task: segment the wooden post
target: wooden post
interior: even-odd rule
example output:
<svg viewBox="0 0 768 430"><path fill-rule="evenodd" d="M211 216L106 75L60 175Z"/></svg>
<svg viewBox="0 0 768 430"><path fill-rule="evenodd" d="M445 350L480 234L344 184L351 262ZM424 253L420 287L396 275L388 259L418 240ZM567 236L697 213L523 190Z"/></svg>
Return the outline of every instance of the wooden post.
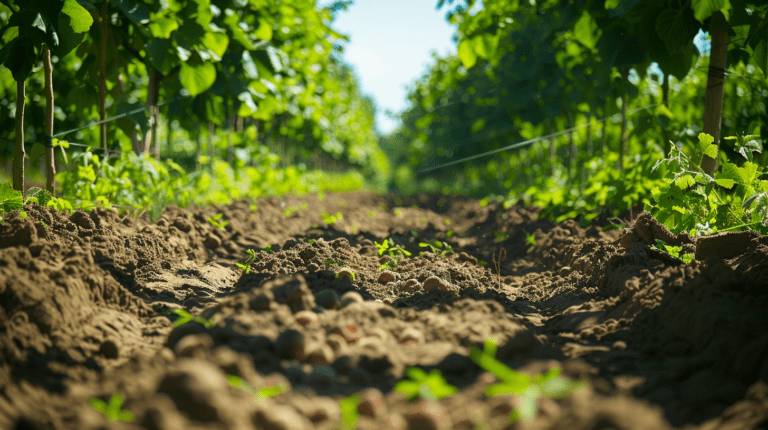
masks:
<svg viewBox="0 0 768 430"><path fill-rule="evenodd" d="M98 83L99 95L99 110L100 120L103 121L106 119L106 100L107 90L106 85L107 63L108 34L109 30L108 13L108 1L104 1L100 11L99 22L100 38L99 79ZM107 124L104 122L100 124L100 141L101 147L104 151L105 158L107 155Z"/></svg>
<svg viewBox="0 0 768 430"><path fill-rule="evenodd" d="M15 121L15 148L13 162L13 186L15 190L22 192L23 198L26 198L26 193L24 179L24 158L25 154L24 141L24 128L25 90L25 81L17 81L17 95Z"/></svg>
<svg viewBox="0 0 768 430"><path fill-rule="evenodd" d="M711 16L710 33L712 37L710 56L710 63L704 104L705 106L703 126L703 132L711 135L715 140L711 143L719 149L722 115L722 110L724 87L724 74L729 40L728 33L728 24L722 12L718 11ZM717 168L717 159L704 155L701 162L701 169L712 177Z"/></svg>
<svg viewBox="0 0 768 430"><path fill-rule="evenodd" d="M50 50L47 46L43 48L43 60L45 75L45 86L46 104L45 127L44 132L47 142L52 142L52 139L54 126L53 122L54 118L54 96L52 78L52 73L51 54ZM45 151L46 179L46 188L51 194L55 194L55 175L56 171L55 166L55 148L46 146Z"/></svg>

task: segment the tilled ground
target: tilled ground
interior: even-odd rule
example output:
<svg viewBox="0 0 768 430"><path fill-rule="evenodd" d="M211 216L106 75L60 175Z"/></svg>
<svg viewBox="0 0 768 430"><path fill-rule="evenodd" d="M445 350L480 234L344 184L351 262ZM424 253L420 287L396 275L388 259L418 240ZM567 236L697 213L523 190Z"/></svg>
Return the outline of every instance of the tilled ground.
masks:
<svg viewBox="0 0 768 430"><path fill-rule="evenodd" d="M669 235L645 212L627 232L537 220L537 210L514 206L507 210L494 202L482 208L475 199L420 196L409 199L361 192L338 195L274 198L203 209L168 208L156 224L103 210L67 214L28 205L26 220L13 212L0 227L0 429L342 429L340 400L358 394L358 429L768 429L768 240L751 234L730 235L703 242ZM531 421L509 422L510 412L522 404L514 395L486 396L484 389L499 380L468 357L471 346L481 347L488 337L499 343L496 358L511 368L534 376L559 367L564 378L586 382L585 386L563 399L538 398L536 415ZM459 391L448 398L408 400L393 388L410 367L437 371ZM87 401L93 396L106 402L116 393L123 395L122 409L132 413L132 422L110 421ZM390 238L413 254L385 272L374 243ZM658 237L697 253L697 261L687 265L647 245ZM282 386L285 392L263 399L231 384L234 375L256 388ZM420 256L418 243L437 240L448 242L456 253L443 257L430 253ZM216 322L211 328L194 320L174 328L176 307ZM260 252L248 275L239 270L248 249L258 250L272 244L272 253ZM219 212L228 223L222 232L206 220ZM342 267L325 264L332 258L356 276L336 276ZM321 212L344 217L326 226Z"/></svg>

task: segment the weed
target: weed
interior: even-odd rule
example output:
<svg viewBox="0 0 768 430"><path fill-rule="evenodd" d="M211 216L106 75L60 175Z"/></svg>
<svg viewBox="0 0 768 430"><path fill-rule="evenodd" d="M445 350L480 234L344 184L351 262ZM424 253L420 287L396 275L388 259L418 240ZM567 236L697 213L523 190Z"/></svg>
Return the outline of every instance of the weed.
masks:
<svg viewBox="0 0 768 430"><path fill-rule="evenodd" d="M447 225L451 225L451 223L450 219L445 219L444 222Z"/></svg>
<svg viewBox="0 0 768 430"><path fill-rule="evenodd" d="M394 388L397 391L406 395L409 401L419 398L434 400L438 400L452 395L458 392L458 388L447 383L443 377L437 369L432 369L429 374L417 367L411 367L405 370L406 375L412 380L403 380L397 383Z"/></svg>
<svg viewBox="0 0 768 430"><path fill-rule="evenodd" d="M526 232L526 243L530 245L526 251L526 253L530 253L534 246L535 247L537 243L534 235L530 233Z"/></svg>
<svg viewBox="0 0 768 430"><path fill-rule="evenodd" d="M398 209L395 209L394 211L394 215L398 217L401 217L402 215L402 211Z"/></svg>
<svg viewBox="0 0 768 430"><path fill-rule="evenodd" d="M427 223L427 219L428 218L424 217L422 218L421 218L420 222L421 220L421 222L426 224Z"/></svg>
<svg viewBox="0 0 768 430"><path fill-rule="evenodd" d="M397 258L389 261L380 266L378 270L383 270L385 269L390 270L394 270L398 262Z"/></svg>
<svg viewBox="0 0 768 430"><path fill-rule="evenodd" d="M324 210L321 214L324 223L328 225L332 224L337 221L343 219L343 215L339 212L334 216L325 211Z"/></svg>
<svg viewBox="0 0 768 430"><path fill-rule="evenodd" d="M250 267L252 263L256 260L257 256L257 255L254 250L248 248L247 253L248 257L247 255L246 261L242 264L238 263L235 264L243 271L244 274L248 274L250 271Z"/></svg>
<svg viewBox="0 0 768 430"><path fill-rule="evenodd" d="M309 244L313 244L315 241L315 239L307 239L307 241Z"/></svg>
<svg viewBox="0 0 768 430"><path fill-rule="evenodd" d="M425 243L423 242L419 243L419 247L429 247L432 253L436 254L443 258L448 257L446 256L454 252L451 246L445 242L442 242L435 239L434 244Z"/></svg>
<svg viewBox="0 0 768 430"><path fill-rule="evenodd" d="M88 403L95 409L105 415L108 420L112 422L116 421L131 422L135 419L132 413L128 411L122 410L123 396L119 393L115 393L110 399L108 403L106 403L100 399L93 397L88 399Z"/></svg>
<svg viewBox="0 0 768 430"><path fill-rule="evenodd" d="M325 262L325 267L327 270L329 266L333 264L337 265L341 267L343 264L339 261L338 261L328 258Z"/></svg>
<svg viewBox="0 0 768 430"><path fill-rule="evenodd" d="M207 220L210 224L217 228L221 231L225 231L225 228L229 221L225 220L221 221L223 214L219 213L212 217L209 217Z"/></svg>
<svg viewBox="0 0 768 430"><path fill-rule="evenodd" d="M233 387L241 389L250 393L255 397L257 401L261 401L262 399L276 396L286 391L287 387L283 385L278 385L259 388L258 390L253 387L245 381L234 375L227 375L227 382Z"/></svg>
<svg viewBox="0 0 768 430"><path fill-rule="evenodd" d="M490 338L485 341L483 351L473 346L470 352L470 358L482 368L494 374L501 382L486 387L485 394L491 398L499 395L512 394L521 396L522 404L521 409L510 412L509 418L511 422L531 419L535 416L537 399L544 396L555 399L559 399L567 396L579 389L585 388L588 383L580 381L572 381L559 377L562 369L558 368L551 369L544 374L531 377L523 373L517 372L496 359L497 344L494 339Z"/></svg>
<svg viewBox="0 0 768 430"><path fill-rule="evenodd" d="M368 211L367 212L368 216L374 218L372 217L376 217L377 214L376 211L370 210Z"/></svg>
<svg viewBox="0 0 768 430"><path fill-rule="evenodd" d="M395 244L393 240L391 238L384 240L380 245L378 242L374 242L374 243L378 249L378 255L381 256L384 254L386 254L395 259L401 258L405 256L409 256L412 254L410 252Z"/></svg>
<svg viewBox="0 0 768 430"><path fill-rule="evenodd" d="M178 327L188 322L193 320L203 325L207 328L212 328L216 325L217 321L215 320L209 321L203 318L199 317L193 317L189 312L185 310L180 308L176 308L165 313L169 315L173 312L181 317L175 321L172 326L174 328Z"/></svg>
<svg viewBox="0 0 768 430"><path fill-rule="evenodd" d="M656 239L655 247L661 250L666 252L670 255L675 258L681 259L685 264L689 264L694 258L694 254L687 253L680 257L680 251L683 249L679 246L672 246L668 245L663 241L659 239Z"/></svg>

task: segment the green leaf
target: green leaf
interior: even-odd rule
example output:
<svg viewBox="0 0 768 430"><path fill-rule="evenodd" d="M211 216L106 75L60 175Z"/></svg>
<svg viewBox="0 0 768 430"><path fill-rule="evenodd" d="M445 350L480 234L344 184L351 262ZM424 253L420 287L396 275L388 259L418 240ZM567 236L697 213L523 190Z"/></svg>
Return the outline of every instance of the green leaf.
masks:
<svg viewBox="0 0 768 430"><path fill-rule="evenodd" d="M264 21L261 21L255 33L255 35L258 39L266 41L271 41L273 34L272 28L270 24Z"/></svg>
<svg viewBox="0 0 768 430"><path fill-rule="evenodd" d="M72 20L68 23L74 33L83 33L89 30L93 23L93 19L88 11L75 0L65 0L60 14L67 16Z"/></svg>
<svg viewBox="0 0 768 430"><path fill-rule="evenodd" d="M158 38L164 39L168 39L171 37L171 33L179 28L179 21L176 19L165 17L154 17L148 26L153 37Z"/></svg>
<svg viewBox="0 0 768 430"><path fill-rule="evenodd" d="M691 7L693 9L695 18L700 22L702 22L711 16L716 12L725 9L727 14L727 8L730 8L730 4L729 0L692 0Z"/></svg>
<svg viewBox="0 0 768 430"><path fill-rule="evenodd" d="M196 66L192 66L187 63L182 63L179 79L183 87L193 96L195 96L204 92L212 86L216 78L216 69L214 65L210 63L203 63Z"/></svg>
<svg viewBox="0 0 768 430"><path fill-rule="evenodd" d="M129 19L136 24L141 25L149 23L150 19L150 13L142 3L135 0L113 0L112 3L117 3L118 6Z"/></svg>
<svg viewBox="0 0 768 430"><path fill-rule="evenodd" d="M172 41L167 39L154 38L145 46L148 58L153 67L162 74L166 75L170 73L171 69L180 63L180 59L178 58L176 49Z"/></svg>
<svg viewBox="0 0 768 430"><path fill-rule="evenodd" d="M0 186L0 210L5 212L9 212L13 210L19 210L23 208L23 204L22 193L19 191L13 190L8 183L2 183Z"/></svg>
<svg viewBox="0 0 768 430"><path fill-rule="evenodd" d="M735 182L733 179L716 179L715 182L722 187L730 189L734 186Z"/></svg>
<svg viewBox="0 0 768 430"><path fill-rule="evenodd" d="M590 14L585 10L582 15L576 23L574 27L574 34L579 42L591 49L596 47L599 36L599 28L597 24Z"/></svg>
<svg viewBox="0 0 768 430"><path fill-rule="evenodd" d="M460 60L466 69L470 69L475 65L477 61L477 57L469 40L464 40L458 44L458 55Z"/></svg>
<svg viewBox="0 0 768 430"><path fill-rule="evenodd" d="M38 62L38 57L35 51L33 43L30 37L20 37L13 40L0 50L0 58L5 58L4 64L12 73L14 80L18 82L25 81L30 74L34 66Z"/></svg>
<svg viewBox="0 0 768 430"><path fill-rule="evenodd" d="M691 175L684 175L674 181L675 185L684 190L691 186L695 185L695 181Z"/></svg>
<svg viewBox="0 0 768 430"><path fill-rule="evenodd" d="M684 14L683 10L670 9L665 10L658 15L656 19L655 31L664 42L666 46L668 53L672 55L677 53L687 46L688 43L691 42L690 31L684 18Z"/></svg>
<svg viewBox="0 0 768 430"><path fill-rule="evenodd" d="M229 39L227 35L223 33L217 32L207 32L204 36L202 40L203 45L220 59L225 53L229 43Z"/></svg>

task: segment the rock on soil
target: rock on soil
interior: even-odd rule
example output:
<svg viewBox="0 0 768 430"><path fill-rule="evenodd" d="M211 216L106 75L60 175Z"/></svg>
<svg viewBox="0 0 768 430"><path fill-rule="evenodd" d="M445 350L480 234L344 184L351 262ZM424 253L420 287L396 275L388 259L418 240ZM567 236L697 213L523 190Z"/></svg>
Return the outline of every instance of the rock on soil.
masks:
<svg viewBox="0 0 768 430"><path fill-rule="evenodd" d="M411 198L358 192L349 194L261 199L255 212L248 202L191 210L169 207L156 223L102 209L71 214L28 205L26 220L12 212L0 228L0 429L161 429L342 429L341 399L357 394L358 429L768 429L768 240L750 232L707 238L674 236L645 212L624 232L600 228L608 222L583 228L572 219L558 224L538 219L537 209L491 203L482 208L476 199L421 195ZM496 359L514 370L533 376L558 368L564 378L583 381L585 387L561 399L538 398L533 420L514 424L508 418L525 400L510 393L489 397L484 389L500 380L470 359L470 350L492 337L498 344ZM394 388L410 367L437 371L458 391L450 397L408 399ZM375 243L390 238L412 254L385 271ZM93 398L108 403L116 393L123 397L121 408L131 414L131 422L111 421L92 406ZM650 246L658 238L696 254L689 265ZM456 252L445 257L421 251L418 242L446 241ZM250 248L258 253L247 274L239 269ZM220 212L228 227L221 232L206 220ZM326 226L319 214L341 212L344 218ZM174 311L181 308L192 315L187 323ZM286 218L285 209L307 205ZM530 233L537 240L532 249L525 239ZM254 395L271 386L271 397ZM499 243L495 231L507 237Z"/></svg>

